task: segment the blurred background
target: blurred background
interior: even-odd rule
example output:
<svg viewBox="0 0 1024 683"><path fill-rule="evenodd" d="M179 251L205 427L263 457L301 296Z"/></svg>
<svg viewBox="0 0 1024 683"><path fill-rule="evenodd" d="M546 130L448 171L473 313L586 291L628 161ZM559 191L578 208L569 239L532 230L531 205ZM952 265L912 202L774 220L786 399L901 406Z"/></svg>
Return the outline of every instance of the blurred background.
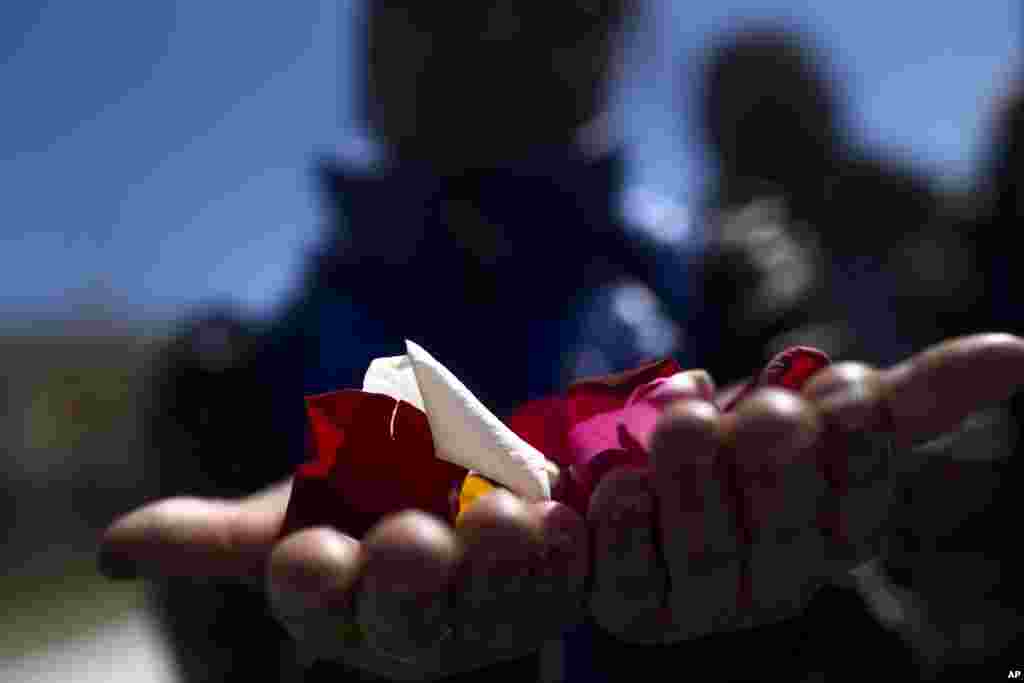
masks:
<svg viewBox="0 0 1024 683"><path fill-rule="evenodd" d="M0 510L9 521L0 528L0 679L7 681L176 681L178 672L138 586L105 582L94 573L96 535L115 515L153 496L157 489L140 424L153 363L166 349L181 320L202 306L223 306L255 320L274 317L297 287L324 222L317 163L367 154L355 95L361 79L353 34L360 2L300 0L279 6L182 0L151 5L126 3L16 2L0 8L0 447ZM823 48L843 93L848 135L952 197L982 193L1000 113L1021 73L1022 10L1015 0L957 3L820 0L802 2L650 1L611 95L611 117L624 142L627 162L623 210L641 224L669 226L671 239L713 242L724 234L710 229L705 208L722 197L721 167L701 130L707 46L757 18L791 28ZM627 319L644 298L620 297Z"/></svg>

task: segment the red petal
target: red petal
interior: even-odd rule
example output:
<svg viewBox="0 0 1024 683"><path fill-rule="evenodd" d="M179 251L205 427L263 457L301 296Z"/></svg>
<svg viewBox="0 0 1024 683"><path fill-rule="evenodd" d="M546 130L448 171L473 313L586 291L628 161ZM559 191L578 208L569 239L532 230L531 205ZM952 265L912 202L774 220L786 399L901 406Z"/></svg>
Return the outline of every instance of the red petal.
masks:
<svg viewBox="0 0 1024 683"><path fill-rule="evenodd" d="M568 405L565 397L558 396L534 400L523 405L505 422L509 428L548 458L558 464L566 466L571 464L568 436L569 430Z"/></svg>
<svg viewBox="0 0 1024 683"><path fill-rule="evenodd" d="M830 363L829 357L822 351L810 347L798 346L787 349L773 358L762 372L758 382L760 386L779 386L796 391L800 390L810 377Z"/></svg>
<svg viewBox="0 0 1024 683"><path fill-rule="evenodd" d="M732 410L756 388L778 386L798 392L810 378L818 371L830 364L830 358L823 352L812 347L798 346L789 348L775 356L756 377L735 393L723 397L721 401L723 413Z"/></svg>
<svg viewBox="0 0 1024 683"><path fill-rule="evenodd" d="M284 526L285 533L315 525L330 525L358 539L383 516L410 508L420 509L447 520L450 488L465 475L465 469L435 458L430 430L425 414L409 404L383 395L356 391L340 391L309 398L307 404L317 457L316 461L298 468Z"/></svg>
<svg viewBox="0 0 1024 683"><path fill-rule="evenodd" d="M332 420L330 416L336 413L329 401L321 401L316 397L308 397L306 403L307 413L313 438L315 459L301 465L298 472L300 476L326 478L334 465L338 451L344 442L344 430L341 425ZM340 401L352 400L352 394L345 392L338 392L346 395L338 397ZM324 412L326 407L330 412ZM321 406L321 402L328 405Z"/></svg>

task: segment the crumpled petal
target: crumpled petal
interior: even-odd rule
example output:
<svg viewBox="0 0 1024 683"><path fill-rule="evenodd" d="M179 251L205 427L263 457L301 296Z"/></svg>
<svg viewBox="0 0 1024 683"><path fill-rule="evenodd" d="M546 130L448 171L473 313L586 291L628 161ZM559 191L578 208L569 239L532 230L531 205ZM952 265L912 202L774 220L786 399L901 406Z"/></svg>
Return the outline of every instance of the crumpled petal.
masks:
<svg viewBox="0 0 1024 683"><path fill-rule="evenodd" d="M570 423L568 439L574 466L585 466L592 458L605 451L623 448L619 436L619 425L623 419L623 411L635 390L656 380L671 377L682 370L672 358L646 364L631 371L584 380L574 383L569 389L567 396L567 411Z"/></svg>
<svg viewBox="0 0 1024 683"><path fill-rule="evenodd" d="M448 497L467 473L464 469L435 457L430 429L425 414L409 403L379 394L352 390L343 390L310 397L306 400L316 459L297 468L282 533L312 526L330 525L357 539L384 516L410 508L417 508L447 520L451 512Z"/></svg>
<svg viewBox="0 0 1024 683"><path fill-rule="evenodd" d="M307 397L307 410L316 458L298 468L282 532L326 523L358 538L385 515L413 507L451 520L459 509L459 496L466 482L489 479L489 485L502 485L528 500L556 499L585 514L591 493L604 474L620 466L647 467L650 436L665 405L679 398L692 395L710 401L713 387L703 371L684 371L671 359L649 363L632 371L576 382L565 395L528 402L508 420L508 427L484 407L457 378L415 343L407 342L408 355L377 359L368 368L363 391L345 390ZM797 390L830 360L823 353L807 347L794 347L775 357L756 378L717 402L729 411L756 387L775 385ZM479 495L487 489L482 485L473 490ZM464 505L477 496L464 496Z"/></svg>
<svg viewBox="0 0 1024 683"><path fill-rule="evenodd" d="M411 360L408 355L374 359L370 364L364 378L363 391L367 392L383 394L408 403L425 412L424 401L418 385L416 376Z"/></svg>
<svg viewBox="0 0 1024 683"><path fill-rule="evenodd" d="M407 349L423 399L437 457L480 473L530 501L551 499L551 483L558 475L558 470L543 454L514 432L492 413L447 369L416 344L406 341Z"/></svg>
<svg viewBox="0 0 1024 683"><path fill-rule="evenodd" d="M626 433L620 435L620 441L624 446L639 447L645 452L649 450L651 437L661 415L670 403L683 399L698 399L706 401L714 401L714 385L708 373L702 370L691 370L677 373L669 377L663 377L636 388L630 396L623 409L621 424Z"/></svg>
<svg viewBox="0 0 1024 683"><path fill-rule="evenodd" d="M757 388L776 386L798 392L812 376L831 362L827 354L815 348L804 346L795 346L787 349L774 356L759 374L736 392L719 401L724 413L733 409L745 398Z"/></svg>

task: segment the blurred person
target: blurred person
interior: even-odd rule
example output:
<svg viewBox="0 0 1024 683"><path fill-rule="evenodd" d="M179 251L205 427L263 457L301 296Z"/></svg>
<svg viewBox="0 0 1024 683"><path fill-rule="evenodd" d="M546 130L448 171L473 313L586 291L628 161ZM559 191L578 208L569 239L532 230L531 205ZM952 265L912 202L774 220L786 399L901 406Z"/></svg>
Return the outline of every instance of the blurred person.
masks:
<svg viewBox="0 0 1024 683"><path fill-rule="evenodd" d="M621 680L639 667L687 666L714 680L762 680L765 674L789 680L856 680L879 668L915 680L910 660L895 655L876 621L818 582L852 562L851 550L874 552L886 529L872 521L888 507L878 497L877 486L887 490L891 472L915 466L911 448L953 430L963 416L1003 399L1024 386L1024 339L1003 334L985 334L944 341L887 370L845 362L819 372L798 395L769 390L755 393L736 413L719 415L701 400L683 400L669 409L653 436L651 473L623 468L605 476L587 512L595 546L587 568L586 538L577 537L570 575L596 574L590 608L602 626L586 654L595 668L572 680ZM510 664L478 671L479 658L490 659L494 640L415 647L396 653L345 643L346 601L369 599L367 579L426 587L448 553L444 529L428 517L407 512L378 524L360 544L326 527L299 531L281 541L278 536L290 487L286 481L238 501L174 497L128 513L108 530L105 547L108 575L224 577L257 585L268 570L272 596L286 581L302 600L276 602L292 632L317 655L341 656L389 679L436 680L444 671L470 671L473 681L500 675L535 676ZM730 448L739 463L750 460L762 477L778 477L785 505L777 513L812 531L819 493L800 465L805 448L821 455L844 453L850 489L836 501L850 510L850 544L826 545L816 550L781 537L794 531L768 523L764 528L779 546L761 536L737 551L753 565L753 604L733 612L735 576L723 562L738 550L727 550L719 503L706 491L696 520L686 502L687 478L699 475L698 463ZM515 642L507 629L518 625L536 634L557 625L562 603L556 591L539 604L529 586L547 582L543 575L532 575L533 583L519 584L501 610L489 612L501 622L505 648ZM660 609L632 592L644 586L645 572L658 567L653 552L663 551L668 568L683 560L687 570L670 575L672 622L663 621ZM657 491L657 524L626 515L604 527L602 513L623 496L630 501L647 484ZM529 515L529 506L494 493L471 507L461 528L474 528L497 509ZM593 602L603 576L617 561L631 581L619 583L625 601L608 612ZM852 573L864 598L878 602L893 595L876 583L885 578L866 566ZM920 624L881 604L874 607L885 627L913 631ZM777 620L790 612L791 589L816 594L800 618ZM703 533L712 555L686 555L691 533ZM415 617L389 611L375 616L400 632ZM498 555L512 556L522 540L503 535ZM924 567L930 581L942 584L948 575L940 563ZM892 438L893 453L863 444L883 436ZM850 661L851 647L869 649L872 657ZM333 681L342 671L331 667L318 670ZM558 509L557 504L542 503L533 512ZM757 616L765 607L774 616L764 623ZM390 556L389 580L374 573L383 571ZM709 633L705 618L718 614Z"/></svg>
<svg viewBox="0 0 1024 683"><path fill-rule="evenodd" d="M1013 240L1024 219L1024 113L1024 77L1019 77L1006 88L995 112L992 138L989 143L986 163L977 182L970 235L979 271L985 278L985 299L990 305L971 310L986 321L992 321L1018 331L1024 324L1014 292L1020 291L1020 275L1014 260ZM981 321L976 318L966 320L961 326L962 330Z"/></svg>
<svg viewBox="0 0 1024 683"><path fill-rule="evenodd" d="M772 339L798 328L833 353L887 363L953 333L949 319L968 308L977 292L965 234L958 229L956 199L942 195L931 180L900 161L857 142L849 130L846 96L825 50L808 37L780 23L754 23L721 35L707 47L699 95L701 124L715 170L704 210L715 235L705 274L705 288L717 298L710 317L726 315L730 318L709 325L729 332L712 343L714 356L704 361L714 371L733 353L733 344L748 344L748 357L785 342ZM771 204L769 213L754 208Z"/></svg>
<svg viewBox="0 0 1024 683"><path fill-rule="evenodd" d="M251 493L285 476L305 458L302 396L359 384L370 359L399 353L403 338L416 339L445 361L488 405L503 413L525 400L555 391L577 368L621 369L673 351L690 302L684 254L629 231L618 213L625 163L605 105L616 57L640 9L634 1L620 0L536 8L505 2L445 12L427 3L367 2L357 53L365 60L365 80L357 95L371 136L361 142L369 156L324 161L319 168L328 218L324 238L288 307L273 321L246 321L229 307L211 308L186 325L154 371L150 426L150 447L158 453L163 494L226 497ZM161 583L154 597L188 680L239 680L289 667L289 643L257 590L244 585L177 580ZM671 320L657 300L638 318L615 315L623 285L659 291L675 319ZM642 326L661 326L669 332L653 342Z"/></svg>
<svg viewBox="0 0 1024 683"><path fill-rule="evenodd" d="M782 26L759 26L724 37L710 53L704 88L704 127L718 163L718 183L708 203L717 227L717 241L707 262L705 292L722 297L712 310L728 340L706 364L716 368L743 349L762 349L765 356L797 339L824 347L838 357L889 359L916 345L974 329L1021 329L1013 318L1012 253L1005 236L1019 220L1014 125L1019 129L1019 99L1008 107L994 144L991 167L977 212L973 198L939 193L929 180L852 142L842 120L843 96L818 47ZM1012 579L1017 565L1006 556L1008 492L1020 477L1012 458L1021 427L1007 403L973 414L958 433L919 450L922 466L898 478L887 551L875 583L899 613L879 618L911 645L919 675L955 677L1012 651L1022 629ZM963 582L955 598L935 567L952 567ZM850 628L851 638L863 639L878 627L861 618L858 632Z"/></svg>
<svg viewBox="0 0 1024 683"><path fill-rule="evenodd" d="M1016 536L1017 485L1022 481L1021 436L1024 431L1024 401L1019 394L1012 402L974 415L964 430L934 446L927 469L899 489L894 517L899 526L890 553L890 573L915 627L907 635L926 654L928 669L937 680L963 680L984 664L1003 665L1022 651L1024 602L1018 576L1022 568L1011 539ZM958 330L994 326L1019 332L1024 326L1015 294L1021 290L1014 262L1014 232L1021 224L1021 140L1024 133L1024 81L1018 80L1007 89L997 109L986 161L977 177L971 203L960 224L969 238L966 251L973 260L980 293L969 310L960 312L953 323ZM958 577L958 589L953 595L930 569L940 562Z"/></svg>
<svg viewBox="0 0 1024 683"><path fill-rule="evenodd" d="M526 139L541 141L522 155L489 132L517 124L495 110L481 132L475 116L452 119L469 127L445 130L446 117L422 115L437 129L421 128L419 104L414 121L391 128L369 115L388 151L377 168L359 172L330 165L325 172L336 227L294 303L281 318L250 331L229 316L208 315L171 348L154 404L156 447L162 449L168 495L189 495L141 509L112 526L104 556L108 573L193 577L164 583L160 597L192 675L199 679L263 676L282 669L284 638L261 594L262 573L269 557L272 578L299 581L323 598L348 591L358 546L329 530L311 530L274 543L289 490L286 481L239 502L224 500L283 479L301 460L305 418L298 396L357 384L370 358L398 353L401 338L420 339L487 403L504 413L523 400L554 391L565 378L565 355L581 333L572 329L583 298L601 293L601 284L638 273L671 302L678 284L658 282L651 254L624 237L608 206L619 178L578 151L578 130L536 128ZM621 620L637 607L634 596L609 591L598 582L589 606L606 628L582 632L583 651L566 653L570 680L614 680L659 656L666 662L692 661L709 647L709 639L690 639ZM875 373L833 372L831 379L869 401L854 410L891 411L892 396L913 397L947 363L996 353L1000 373L980 372L971 402L990 389L998 395L1014 377L1020 341L998 337L951 345L909 374L900 369L884 375L891 394L874 393ZM380 526L366 544L377 553L417 561L419 580L432 581L454 539L421 516L407 515ZM523 526L552 524L559 515L575 535L574 560L587 557L582 523L557 506L536 510L497 495L474 510L480 526L502 532L501 541L522 540ZM761 447L756 437L766 427L786 433L782 441L800 441L817 413L808 400L764 395L736 426L752 458ZM470 663L474 677L537 677L536 634L523 643L455 643L456 670ZM369 6L370 54L398 37L422 38L423 26L463 31L474 47L482 31L431 13L379 3ZM789 622L771 636L739 624L741 633L712 635L716 654L747 647L768 670L800 666L793 646L804 632ZM665 576L657 573L647 524L634 521L627 528L634 551L621 558L595 547L594 569L642 572L637 586L655 596L664 590ZM312 680L358 677L357 669L395 678L432 676L438 673L370 649L348 652L348 661L316 666L306 676ZM534 612L521 612L536 599L528 587L511 595L510 610L493 612L494 618L546 636L542 627L572 626L572 609L548 604ZM711 429L705 410L695 409L663 429L668 441L654 476L664 486L676 453L697 447L692 421ZM599 514L587 522L599 538L622 513L629 491L648 484L625 472L604 481ZM500 11L486 19L516 30L484 34L509 48L537 50L537 35L526 26L551 26L549 13L515 15L510 25ZM299 611L312 630L338 637L344 622L327 607L307 605ZM781 545L772 555L792 569L792 580L811 585L821 571L812 557L806 566ZM540 74L508 70L521 93L546 83ZM563 575L566 598L582 597L578 567ZM717 589L704 596L703 611L735 597ZM489 648L512 646L516 658L485 670L481 664L510 657ZM427 61L406 64L420 73L410 84L429 83ZM592 26L603 35L618 26L614 12ZM762 677L738 663L725 679ZM628 338L595 341L614 348L637 344ZM487 543L467 543L470 557L488 551ZM683 634L695 602L679 612ZM680 590L689 584L685 571L672 576ZM568 62L594 69L593 55ZM901 439L916 437L919 423L906 429ZM454 144L437 147L439 130ZM648 637L672 645L639 645ZM369 74L384 68L371 56ZM446 35L443 46L466 45ZM217 579L244 579L230 588ZM490 576L494 588L510 577ZM404 618L384 624L402 630ZM592 602L600 594L611 606ZM639 613L650 618L647 600ZM409 98L408 87L393 94Z"/></svg>

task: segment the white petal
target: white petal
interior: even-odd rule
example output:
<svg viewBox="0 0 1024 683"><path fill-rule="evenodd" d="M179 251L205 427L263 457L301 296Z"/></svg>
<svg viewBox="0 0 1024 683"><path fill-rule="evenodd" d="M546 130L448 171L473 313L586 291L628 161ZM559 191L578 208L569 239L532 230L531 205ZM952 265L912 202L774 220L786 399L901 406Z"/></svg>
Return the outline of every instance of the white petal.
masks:
<svg viewBox="0 0 1024 683"><path fill-rule="evenodd" d="M478 472L525 498L534 501L551 499L551 477L557 475L557 466L517 435L492 413L447 369L416 344L406 341L407 348L424 400L425 410L432 432L436 454L439 458Z"/></svg>
<svg viewBox="0 0 1024 683"><path fill-rule="evenodd" d="M418 386L416 376L411 361L407 355L374 359L371 363L364 378L363 391L387 395L393 398L407 402L425 412L423 397Z"/></svg>

